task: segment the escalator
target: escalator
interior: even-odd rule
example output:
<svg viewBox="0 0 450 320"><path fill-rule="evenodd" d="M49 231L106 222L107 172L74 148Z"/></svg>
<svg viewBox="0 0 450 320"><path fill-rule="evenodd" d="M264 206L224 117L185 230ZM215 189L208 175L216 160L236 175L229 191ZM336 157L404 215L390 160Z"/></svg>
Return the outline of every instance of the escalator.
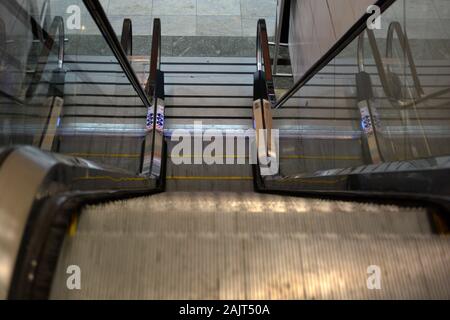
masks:
<svg viewBox="0 0 450 320"><path fill-rule="evenodd" d="M258 20L256 58L165 57L161 55L161 22L155 18L149 56L133 56L132 20L124 19L121 41L117 38L99 1L85 0L79 3L90 20L89 36L67 34L35 16L34 11L12 1L0 1L0 6L19 15L31 48L22 60L37 61L15 69L33 66L27 77L17 77L13 82L1 71L2 123L0 163L0 298L18 299L446 299L450 298L449 181L448 140L448 85L445 62L414 58L414 69L404 62L411 57L413 49L400 45L410 41L406 36L389 37L388 68L377 61L377 40L366 28L367 16L362 17L324 57L281 97L276 97L265 20ZM69 279L74 266L81 271L80 287L71 288ZM374 270L380 270L381 288L370 288L369 278ZM377 1L385 15L401 1ZM36 125L35 110L44 107L44 118ZM49 18L56 2L49 1L44 11ZM73 42L91 41L82 49L74 50ZM13 64L2 50L1 66ZM30 20L35 34L25 28ZM368 33L369 47L362 39Z"/></svg>

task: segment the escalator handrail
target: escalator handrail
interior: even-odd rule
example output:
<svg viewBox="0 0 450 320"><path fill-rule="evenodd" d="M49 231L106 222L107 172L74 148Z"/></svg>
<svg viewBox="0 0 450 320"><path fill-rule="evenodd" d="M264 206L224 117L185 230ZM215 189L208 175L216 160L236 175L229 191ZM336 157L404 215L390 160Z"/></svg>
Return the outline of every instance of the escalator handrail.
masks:
<svg viewBox="0 0 450 320"><path fill-rule="evenodd" d="M149 76L146 83L145 90L147 95L151 100L152 104L152 111L153 117L152 122L151 137L152 141L151 148L150 172L151 174L155 155L155 145L157 130L158 99L164 99L164 77L161 73L160 69L161 65L161 22L159 18L155 18L153 21L152 41L151 46ZM144 164L145 155L144 151L141 156L141 171ZM159 180L162 184L164 178L160 173ZM162 77L162 83L160 82Z"/></svg>
<svg viewBox="0 0 450 320"><path fill-rule="evenodd" d="M156 90L155 90L157 75L157 71L160 70L161 58L161 23L159 18L155 18L153 22L153 26L152 45L150 57L150 65L149 76L146 85L145 90L147 94L151 99L155 99Z"/></svg>
<svg viewBox="0 0 450 320"><path fill-rule="evenodd" d="M259 19L257 25L256 53L256 57L257 71L264 72L264 79L265 79L267 98L273 107L276 103L276 98L274 89L272 68L270 54L270 49L269 44L266 24L265 19Z"/></svg>
<svg viewBox="0 0 450 320"><path fill-rule="evenodd" d="M306 71L304 75L279 99L274 108L280 108L310 80L326 66L357 37L367 28L367 22L371 15L370 13L366 13L319 59L310 69ZM379 0L374 4L379 7L381 14L397 0Z"/></svg>
<svg viewBox="0 0 450 320"><path fill-rule="evenodd" d="M0 206L0 216L6 215L15 221L18 235L22 240L19 246L10 251L10 259L6 260L9 270L13 270L13 274L8 274L5 282L0 284L9 288L4 297L0 291L0 299L48 299L52 280L57 261L57 257L72 216L76 212L84 205L118 200L155 194L163 191L154 178L148 177L137 177L126 172L113 167L99 165L87 160L46 152L30 146L14 146L0 151L0 164L13 166L12 171L1 170L0 182L7 183L10 179L6 172L18 172L27 179L17 179L19 185L14 188L14 197L10 197L11 201L1 201ZM31 196L24 199L20 208L15 211L9 211L15 200L20 196L23 189L35 191ZM20 187L27 184L27 188ZM30 282L30 273L33 277Z"/></svg>
<svg viewBox="0 0 450 320"><path fill-rule="evenodd" d="M130 56L134 55L133 54L133 44L132 39L133 35L132 30L132 23L131 19L126 18L123 22L121 38L121 43L122 47L127 55Z"/></svg>
<svg viewBox="0 0 450 320"><path fill-rule="evenodd" d="M272 74L269 48L267 31L266 24L264 19L259 19L257 27L257 38L256 51L257 71L264 71L265 75L266 81L272 81ZM264 69L263 67L264 64Z"/></svg>
<svg viewBox="0 0 450 320"><path fill-rule="evenodd" d="M88 10L111 50L128 79L141 100L145 107L150 108L151 104L145 92L140 83L139 79L134 71L126 54L115 34L115 32L108 19L104 11L103 7L98 0L82 0Z"/></svg>

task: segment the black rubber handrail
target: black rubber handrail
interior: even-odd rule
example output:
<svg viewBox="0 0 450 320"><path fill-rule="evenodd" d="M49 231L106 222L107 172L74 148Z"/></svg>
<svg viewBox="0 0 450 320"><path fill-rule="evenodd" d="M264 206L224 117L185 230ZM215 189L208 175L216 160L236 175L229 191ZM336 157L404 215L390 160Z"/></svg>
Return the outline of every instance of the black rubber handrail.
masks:
<svg viewBox="0 0 450 320"><path fill-rule="evenodd" d="M134 89L145 107L150 108L151 104L147 95L141 85L139 79L133 69L127 55L116 36L113 28L110 23L102 6L98 0L82 0L88 10L92 18L95 22L111 50Z"/></svg>
<svg viewBox="0 0 450 320"><path fill-rule="evenodd" d="M132 36L133 38L132 26L132 22L130 19L126 18L123 22L121 38L121 45L125 52L128 56L132 56L133 54L133 41Z"/></svg>
<svg viewBox="0 0 450 320"><path fill-rule="evenodd" d="M148 96L153 99L156 93L155 88L157 77L157 73L160 69L161 59L161 23L159 18L155 18L153 22L153 26L152 45L150 57L150 65L149 76L146 85L145 90Z"/></svg>
<svg viewBox="0 0 450 320"><path fill-rule="evenodd" d="M293 85L278 101L274 108L279 108L281 107L310 80L326 66L357 37L367 28L367 22L371 15L372 14L367 13L360 18L327 52ZM380 8L381 14L397 0L378 0L375 4Z"/></svg>
<svg viewBox="0 0 450 320"><path fill-rule="evenodd" d="M270 102L272 106L276 106L276 98L275 94L274 87L270 54L269 44L265 19L259 19L257 25L256 55L257 71L263 71L267 89L267 95Z"/></svg>
<svg viewBox="0 0 450 320"><path fill-rule="evenodd" d="M45 152L30 146L16 146L0 150L0 164L8 158L12 153L21 154L21 158L31 160L34 172L43 172L41 180L36 182L40 186L38 191L33 196L28 220L25 227L8 292L8 299L48 299L50 295L51 284L61 248L73 215L81 212L83 206L89 204L95 204L150 195L164 191L164 185L152 177L137 177L111 167L101 165L82 159ZM165 161L161 172L165 173Z"/></svg>

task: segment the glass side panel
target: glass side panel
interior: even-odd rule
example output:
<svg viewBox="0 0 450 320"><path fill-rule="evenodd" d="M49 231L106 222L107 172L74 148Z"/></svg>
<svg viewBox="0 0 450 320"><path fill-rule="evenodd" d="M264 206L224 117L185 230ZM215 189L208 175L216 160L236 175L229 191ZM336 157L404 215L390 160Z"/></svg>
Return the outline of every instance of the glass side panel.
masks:
<svg viewBox="0 0 450 320"><path fill-rule="evenodd" d="M54 0L46 1L24 0L0 0L0 9L1 51L0 76L0 94L1 102L0 121L1 125L0 146L22 144L33 145L46 150L74 156L79 156L103 164L110 165L136 173L140 171L141 153L145 132L147 109L130 82L82 1L78 0ZM58 62L59 49L62 43L65 38L63 65ZM60 37L61 30L65 34ZM58 19L63 22L58 24Z"/></svg>
<svg viewBox="0 0 450 320"><path fill-rule="evenodd" d="M450 80L449 1L425 1L402 0L394 3L381 17L381 29L368 30L355 40L274 113L274 124L280 131L280 173L285 176L294 175L310 176L320 171L397 161L441 157L450 155Z"/></svg>

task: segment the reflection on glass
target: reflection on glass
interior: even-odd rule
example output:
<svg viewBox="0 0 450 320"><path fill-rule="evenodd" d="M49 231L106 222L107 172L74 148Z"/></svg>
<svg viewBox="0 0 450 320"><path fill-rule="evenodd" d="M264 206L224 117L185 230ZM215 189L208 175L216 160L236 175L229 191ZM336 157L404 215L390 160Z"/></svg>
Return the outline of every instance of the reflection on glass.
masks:
<svg viewBox="0 0 450 320"><path fill-rule="evenodd" d="M307 175L325 170L355 167L362 165L405 160L433 158L450 155L450 54L448 1L420 1L404 0L395 2L382 16L382 30L365 31L348 46L331 62L318 73L275 113L275 124L280 129L293 138L281 140L281 173L285 175L302 174Z"/></svg>
<svg viewBox="0 0 450 320"><path fill-rule="evenodd" d="M35 146L45 150L86 158L102 164L112 165L136 173L140 170L141 161L140 157L145 129L146 109L81 0L20 1L12 0L0 0L0 7L0 125L0 146L23 144Z"/></svg>

